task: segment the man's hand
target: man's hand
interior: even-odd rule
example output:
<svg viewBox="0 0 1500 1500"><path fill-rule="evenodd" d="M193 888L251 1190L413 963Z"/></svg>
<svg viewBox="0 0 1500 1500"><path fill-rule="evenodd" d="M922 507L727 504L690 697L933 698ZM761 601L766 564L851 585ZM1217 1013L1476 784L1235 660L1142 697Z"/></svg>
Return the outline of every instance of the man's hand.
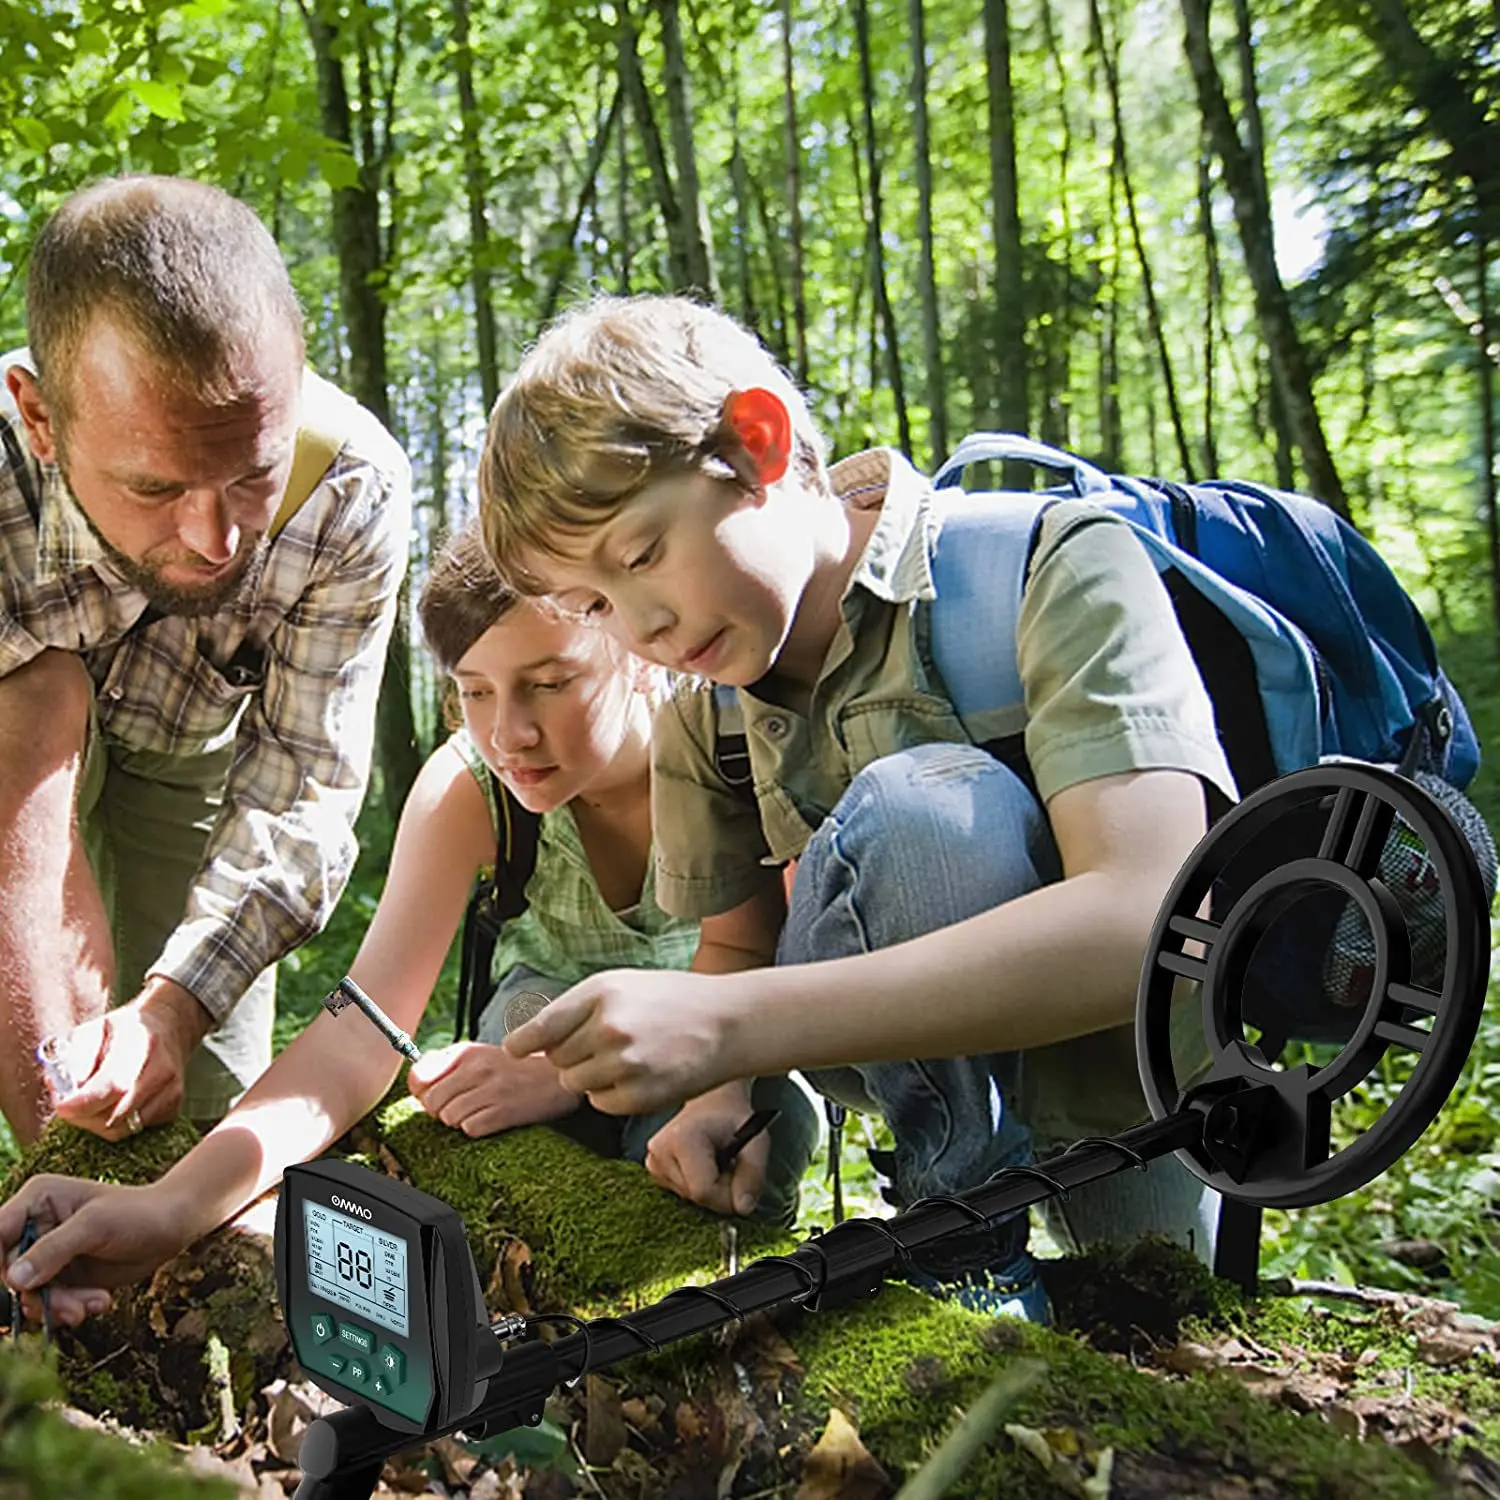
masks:
<svg viewBox="0 0 1500 1500"><path fill-rule="evenodd" d="M211 1016L187 990L161 976L151 976L139 997L73 1029L63 1047L75 1068L76 1088L56 1102L58 1117L110 1140L122 1140L143 1127L175 1119L184 1098L187 1059L212 1026Z"/></svg>
<svg viewBox="0 0 1500 1500"><path fill-rule="evenodd" d="M546 1057L515 1057L499 1046L466 1041L426 1053L408 1072L409 1091L430 1115L470 1136L477 1137L565 1116L578 1108L580 1096L563 1085L557 1069Z"/></svg>
<svg viewBox="0 0 1500 1500"><path fill-rule="evenodd" d="M681 1197L722 1214L747 1216L753 1212L763 1189L770 1152L770 1134L764 1131L745 1146L731 1167L720 1173L714 1157L717 1149L727 1143L751 1111L751 1087L747 1081L737 1080L687 1103L648 1143L644 1165L655 1181Z"/></svg>
<svg viewBox="0 0 1500 1500"><path fill-rule="evenodd" d="M39 1288L49 1286L51 1321L72 1326L110 1307L109 1289L142 1280L186 1247L197 1236L189 1215L172 1202L160 1183L147 1187L129 1187L45 1174L28 1180L18 1193L0 1207L0 1248L6 1261L5 1281L21 1294L26 1319L40 1323L43 1311ZM35 1219L41 1237L19 1258L12 1258L28 1217Z"/></svg>
<svg viewBox="0 0 1500 1500"><path fill-rule="evenodd" d="M516 1057L541 1052L558 1068L565 1087L588 1096L597 1109L614 1114L644 1114L701 1094L743 1073L731 1055L730 1019L736 1014L726 990L739 976L627 969L608 971L587 978L548 1005L539 1016L506 1036L505 1049Z"/></svg>

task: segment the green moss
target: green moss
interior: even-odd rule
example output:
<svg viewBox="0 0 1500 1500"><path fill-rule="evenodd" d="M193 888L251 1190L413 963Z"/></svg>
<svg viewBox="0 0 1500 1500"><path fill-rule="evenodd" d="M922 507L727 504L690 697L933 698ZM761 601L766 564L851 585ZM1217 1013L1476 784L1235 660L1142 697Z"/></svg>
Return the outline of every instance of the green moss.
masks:
<svg viewBox="0 0 1500 1500"><path fill-rule="evenodd" d="M808 1372L798 1400L809 1420L824 1416L830 1403L849 1411L870 1451L892 1470L917 1468L959 1408L968 1408L1006 1363L1021 1356L1042 1359L1049 1372L1007 1418L1037 1429L1072 1427L1090 1448L1112 1447L1150 1467L1178 1469L1197 1457L1213 1470L1279 1478L1291 1493L1369 1500L1403 1500L1432 1494L1432 1479L1404 1454L1380 1444L1354 1445L1327 1426L1274 1406L1223 1374L1169 1382L1088 1347L1069 1336L1019 1323L990 1320L893 1285L871 1302L807 1320L789 1335ZM1051 1497L1059 1492L1036 1462L1003 1436L993 1440L953 1493L957 1496Z"/></svg>
<svg viewBox="0 0 1500 1500"><path fill-rule="evenodd" d="M1135 1493L1153 1493L1158 1481L1188 1482L1201 1473L1205 1493L1225 1472L1268 1478L1284 1493L1354 1500L1403 1500L1433 1493L1433 1479L1403 1452L1380 1443L1355 1444L1324 1423L1271 1404L1222 1372L1177 1381L1141 1371L1067 1333L981 1317L896 1284L865 1303L813 1316L787 1311L780 1317L803 1370L783 1382L782 1431L769 1451L767 1481L777 1481L810 1445L834 1404L849 1412L869 1449L893 1474L917 1468L959 1411L972 1404L1008 1361L1038 1357L1049 1371L1009 1418L1033 1428L1073 1428L1087 1450L1113 1447ZM530 1304L593 1316L651 1303L680 1285L722 1275L722 1222L657 1189L637 1166L606 1160L544 1126L471 1142L430 1119L412 1099L391 1099L374 1118L377 1131L416 1185L454 1205L463 1216L482 1275L511 1240L523 1240L531 1252ZM1269 1324L1253 1324L1235 1292L1171 1246L1149 1243L1129 1253L1107 1252L1052 1267L1048 1281L1063 1314L1094 1337L1124 1345L1144 1325L1163 1337L1236 1325L1276 1343ZM954 1494L975 1497L1043 1497L1058 1493L1035 1460L1002 1435L991 1441ZM719 1345L700 1338L630 1362L631 1379L667 1394L711 1386L729 1368ZM740 1225L741 1261L788 1250L793 1243L762 1225ZM1488 1413L1497 1399L1475 1397L1472 1377L1432 1374ZM1283 1340L1307 1342L1310 1329L1292 1315Z"/></svg>
<svg viewBox="0 0 1500 1500"><path fill-rule="evenodd" d="M712 1279L723 1273L722 1220L662 1190L634 1163L604 1158L545 1126L522 1129L471 1141L428 1117L414 1100L404 1099L387 1106L377 1118L383 1137L416 1185L451 1204L462 1214L481 1274L486 1276L509 1239L517 1238L530 1247L533 1305L587 1312L617 1312L653 1301L686 1282ZM742 1261L793 1247L784 1232L739 1220L739 1251Z"/></svg>
<svg viewBox="0 0 1500 1500"><path fill-rule="evenodd" d="M1266 1297L1244 1306L1231 1325L1271 1349L1301 1349L1336 1355L1351 1363L1362 1360L1362 1380L1377 1388L1382 1373L1396 1372L1414 1401L1430 1400L1462 1413L1477 1430L1477 1440L1489 1452L1500 1446L1500 1382L1496 1379L1492 1356L1482 1350L1456 1366L1441 1367L1424 1358L1422 1345L1425 1329L1405 1310L1395 1305L1363 1306L1341 1302L1327 1307L1310 1298Z"/></svg>
<svg viewBox="0 0 1500 1500"><path fill-rule="evenodd" d="M114 1143L54 1118L9 1171L0 1190L0 1199L8 1198L33 1176L51 1173L126 1185L143 1185L157 1180L199 1140L198 1131L184 1119L146 1129L137 1135Z"/></svg>
<svg viewBox="0 0 1500 1500"><path fill-rule="evenodd" d="M58 1376L50 1364L0 1346L0 1494L7 1500L39 1500L61 1494L90 1496L90 1500L233 1500L237 1487L225 1481L191 1474L183 1470L167 1450L154 1447L138 1448L120 1437L70 1424L47 1405L60 1395Z"/></svg>

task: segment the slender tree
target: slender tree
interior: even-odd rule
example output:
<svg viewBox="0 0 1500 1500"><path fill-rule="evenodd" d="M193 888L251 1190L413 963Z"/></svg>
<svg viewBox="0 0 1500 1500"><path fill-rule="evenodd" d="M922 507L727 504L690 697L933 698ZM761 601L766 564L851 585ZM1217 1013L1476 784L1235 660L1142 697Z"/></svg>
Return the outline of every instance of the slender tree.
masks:
<svg viewBox="0 0 1500 1500"><path fill-rule="evenodd" d="M670 281L674 288L686 289L695 285L695 261L677 192L671 176L640 62L637 27L627 0L618 0L617 38L620 84L644 150L667 240Z"/></svg>
<svg viewBox="0 0 1500 1500"><path fill-rule="evenodd" d="M1187 51L1201 110L1229 187L1263 338L1267 347L1275 386L1281 398L1313 492L1339 514L1349 517L1348 502L1319 417L1308 363L1276 262L1269 202L1248 151L1241 142L1211 47L1208 26L1208 0L1180 0L1185 26Z"/></svg>
<svg viewBox="0 0 1500 1500"><path fill-rule="evenodd" d="M913 61L911 78L919 250L919 283L929 419L929 453L935 467L949 450L940 317L936 280L932 204L932 172L929 139L928 98L924 0L909 0L910 47Z"/></svg>
<svg viewBox="0 0 1500 1500"><path fill-rule="evenodd" d="M1022 433L1029 432L1027 313L1018 186L1011 57L1009 0L983 0L983 14L988 95L989 146L994 250L995 416L1001 429ZM1032 477L1028 466L1009 463L1004 466L1003 483L1008 487L1029 486Z"/></svg>
<svg viewBox="0 0 1500 1500"><path fill-rule="evenodd" d="M349 153L358 166L356 179L332 191L332 229L339 267L339 301L349 351L349 392L389 428L394 428L388 388L384 286L389 275L389 242L381 223L381 186L390 163L391 136L376 137L369 53L362 45L355 48L362 90L366 97L357 138L352 120L339 27L318 1L300 0L314 58L321 120L325 135ZM385 809L393 819L399 812L420 768L409 682L408 594L403 586L396 626L387 656L377 714L378 761ZM395 60L386 82L388 99L395 91L399 54L394 47Z"/></svg>
<svg viewBox="0 0 1500 1500"><path fill-rule="evenodd" d="M781 32L789 244L790 254L790 289L792 324L790 343L793 357L793 373L799 386L806 387L809 379L806 301L800 178L801 170L801 146L798 122L793 51L793 23L792 0L781 0Z"/></svg>
<svg viewBox="0 0 1500 1500"><path fill-rule="evenodd" d="M561 233L557 261L543 296L540 321L544 325L553 319L574 255L574 250L582 225L596 194L599 173L620 108L622 90L617 86L597 128L584 168L573 212Z"/></svg>
<svg viewBox="0 0 1500 1500"><path fill-rule="evenodd" d="M1169 416L1178 452L1179 463L1185 476L1191 480L1194 469L1176 389L1176 383L1156 293L1154 279L1140 223L1129 167L1117 68L1111 50L1112 43L1106 35L1099 0L1090 0L1091 25L1098 44L1110 101L1115 156L1118 166L1132 242L1141 273L1148 325L1156 351L1165 390Z"/></svg>
<svg viewBox="0 0 1500 1500"><path fill-rule="evenodd" d="M693 126L693 114L688 70L682 38L678 0L655 0L660 21L664 59L664 84L685 247L689 262L690 285L717 302L720 296L707 209L700 190Z"/></svg>
<svg viewBox="0 0 1500 1500"><path fill-rule="evenodd" d="M1494 358L1491 339L1492 328L1489 283L1489 251L1487 238L1482 222L1475 236L1478 313L1474 330L1475 335L1481 434L1482 500L1488 536L1491 579L1492 620L1496 637L1500 641L1500 510L1497 506Z"/></svg>
<svg viewBox="0 0 1500 1500"><path fill-rule="evenodd" d="M499 373L496 325L491 287L490 232L487 210L487 176L481 146L479 116L474 85L469 0L451 0L455 76L459 102L459 121L470 237L470 286L473 300L478 361L484 411L491 410L499 394Z"/></svg>
<svg viewBox="0 0 1500 1500"><path fill-rule="evenodd" d="M1218 463L1215 430L1216 406L1216 328L1222 317L1222 280L1213 215L1212 162L1211 150L1205 137L1199 156L1197 180L1199 231L1203 245L1204 262L1203 371L1203 413L1201 443L1204 471L1209 475L1218 471Z"/></svg>
<svg viewBox="0 0 1500 1500"><path fill-rule="evenodd" d="M751 206L747 167L740 134L740 96L737 65L731 67L730 90L730 121L731 153L729 165L734 207L734 244L739 316L746 326L759 332L760 319L755 295L752 271L752 241L750 219Z"/></svg>
<svg viewBox="0 0 1500 1500"><path fill-rule="evenodd" d="M869 183L869 248L871 259L871 282L875 295L874 309L882 333L885 355L885 371L895 404L900 447L909 457L913 451L905 395L898 332L887 289L882 223L883 213L880 161L874 111L874 87L870 51L868 0L854 0L854 17L860 70L864 128L863 135Z"/></svg>

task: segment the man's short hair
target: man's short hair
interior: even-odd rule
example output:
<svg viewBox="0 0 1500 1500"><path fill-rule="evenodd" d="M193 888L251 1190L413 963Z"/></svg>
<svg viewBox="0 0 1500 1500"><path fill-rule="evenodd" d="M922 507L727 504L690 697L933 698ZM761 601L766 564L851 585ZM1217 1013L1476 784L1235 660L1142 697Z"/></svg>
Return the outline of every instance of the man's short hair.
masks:
<svg viewBox="0 0 1500 1500"><path fill-rule="evenodd" d="M757 339L727 314L679 296L644 295L633 297L601 296L560 317L529 350L492 410L477 479L486 544L505 577L520 591L536 591L522 561L529 555L553 555L561 538L585 533L612 518L644 485L667 474L699 470L746 481L748 460L723 411L729 393L758 386L772 391L787 405L793 425L792 469L807 488L826 488L822 443L802 394Z"/></svg>
<svg viewBox="0 0 1500 1500"><path fill-rule="evenodd" d="M104 315L177 385L213 406L241 397L247 357L278 323L293 333L299 364L304 350L301 311L281 255L267 230L250 208L215 186L178 178L141 175L102 180L70 196L45 224L32 250L27 285L28 340L33 363L55 420L68 420L72 368L94 320Z"/></svg>

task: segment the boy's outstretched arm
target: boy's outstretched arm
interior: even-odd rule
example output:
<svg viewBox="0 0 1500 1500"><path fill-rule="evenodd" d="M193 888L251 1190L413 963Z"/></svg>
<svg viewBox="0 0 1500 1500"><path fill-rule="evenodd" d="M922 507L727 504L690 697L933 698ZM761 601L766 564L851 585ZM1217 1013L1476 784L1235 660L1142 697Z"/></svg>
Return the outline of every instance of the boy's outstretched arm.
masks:
<svg viewBox="0 0 1500 1500"><path fill-rule="evenodd" d="M1131 1018L1141 959L1157 910L1177 872L1207 828L1202 783L1186 771L1150 770L1090 779L1055 794L1047 807L1065 878L965 921L883 950L824 962L713 974L649 974L613 970L580 984L506 1041L515 1052L545 1051L569 1084L610 1112L638 1112L699 1094L730 1079L852 1063L1017 1050L1041 1046L1125 1023Z"/></svg>

